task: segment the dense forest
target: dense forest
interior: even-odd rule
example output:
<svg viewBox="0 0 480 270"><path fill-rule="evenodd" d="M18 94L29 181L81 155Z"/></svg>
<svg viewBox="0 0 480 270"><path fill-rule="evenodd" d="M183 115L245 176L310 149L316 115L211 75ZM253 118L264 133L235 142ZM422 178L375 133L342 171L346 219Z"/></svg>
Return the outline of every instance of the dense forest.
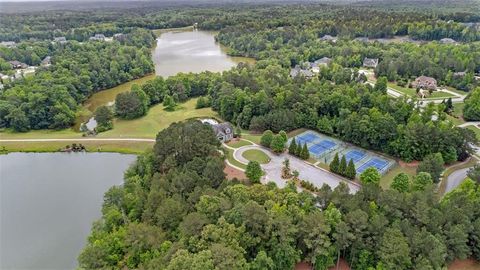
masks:
<svg viewBox="0 0 480 270"><path fill-rule="evenodd" d="M101 220L95 223L87 245L79 257L80 267L87 269L197 269L201 270L216 269L292 269L297 262L304 260L311 262L317 270L335 265L339 257L345 258L354 269L440 269L455 258L480 257L480 185L469 179L457 190L440 199L432 190L431 184L421 184L419 179L408 180L406 189L395 188L385 191L373 184L366 185L355 195L350 194L347 186L342 184L333 191L327 185L320 189L316 197L306 192L298 193L293 184L279 190L274 184L245 185L236 180L227 181L223 172L224 163L219 151L219 143L210 128L197 121L174 124L159 133L153 150L139 157L136 163L126 172L124 186L112 187L105 195Z"/></svg>

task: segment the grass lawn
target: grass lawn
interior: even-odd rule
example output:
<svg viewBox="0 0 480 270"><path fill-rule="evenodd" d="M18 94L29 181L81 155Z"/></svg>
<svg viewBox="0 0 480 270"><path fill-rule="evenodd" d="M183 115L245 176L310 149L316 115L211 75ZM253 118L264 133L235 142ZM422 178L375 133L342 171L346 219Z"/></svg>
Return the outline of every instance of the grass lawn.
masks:
<svg viewBox="0 0 480 270"><path fill-rule="evenodd" d="M234 150L223 147L225 148L223 148L225 151L227 159L231 164L243 169L246 169L246 165L237 161L233 156L233 154Z"/></svg>
<svg viewBox="0 0 480 270"><path fill-rule="evenodd" d="M270 158L262 151L261 150L251 149L252 150L248 150L243 153L243 157L249 160L250 161L256 161L260 163L261 164L265 164L269 162L270 160Z"/></svg>
<svg viewBox="0 0 480 270"><path fill-rule="evenodd" d="M253 142L257 144L260 144L260 141L262 134L257 134L251 133L248 131L246 131L242 130L241 138L242 136L242 138Z"/></svg>
<svg viewBox="0 0 480 270"><path fill-rule="evenodd" d="M195 109L196 99L192 99L180 105L175 111L169 112L164 110L162 105L157 105L151 108L146 116L132 120L124 120L116 119L114 123L114 129L97 135L98 138L155 138L158 132L173 123L192 118L203 117L217 117L217 114L209 108ZM56 131L52 130L37 130L24 133L17 133L10 130L0 130L0 139L69 139L82 138L82 134L69 129ZM88 151L97 151L100 147L100 151L114 152L135 153L142 152L153 145L153 143L145 142L136 142L122 141L120 142L106 141L100 142L85 142ZM64 147L69 142L0 142L0 149L4 146L9 151L52 152Z"/></svg>
<svg viewBox="0 0 480 270"><path fill-rule="evenodd" d="M468 126L465 128L472 130L475 134L478 140L480 140L480 129L478 127L474 126L470 125L472 126Z"/></svg>
<svg viewBox="0 0 480 270"><path fill-rule="evenodd" d="M391 184L393 181L394 177L398 175L400 173L406 173L412 180L412 177L416 175L416 167L409 167L407 166L403 167L397 164L397 165L381 177L380 184L380 186L384 189L389 189Z"/></svg>
<svg viewBox="0 0 480 270"><path fill-rule="evenodd" d="M66 147L64 146L69 145L73 143L80 143L84 145L88 152L116 152L130 154L140 154L153 147L154 142L144 142L122 141L118 142L106 141L90 141L74 142L76 141L68 142L63 141L61 142L0 142L0 152L4 153L7 152L55 152Z"/></svg>
<svg viewBox="0 0 480 270"><path fill-rule="evenodd" d="M449 93L440 91L435 91L426 99L433 99L446 98L446 99L450 97L455 97L455 96Z"/></svg>
<svg viewBox="0 0 480 270"><path fill-rule="evenodd" d="M226 144L229 146L235 148L239 148L243 146L252 145L250 142L242 139L238 140L233 140Z"/></svg>
<svg viewBox="0 0 480 270"><path fill-rule="evenodd" d="M131 120L115 119L113 129L99 134L97 137L102 138L114 137L117 138L125 137L146 138L154 138L160 130L167 128L170 124L192 118L207 117L207 118L218 117L217 113L210 108L195 109L196 101L198 99L191 99L186 102L178 105L177 109L174 111L165 111L163 105L159 104L150 108L148 114L140 118Z"/></svg>
<svg viewBox="0 0 480 270"><path fill-rule="evenodd" d="M173 31L189 31L193 30L193 26L188 26L184 27L174 28L156 29L152 30L152 31L156 37L158 37L163 33Z"/></svg>
<svg viewBox="0 0 480 270"><path fill-rule="evenodd" d="M397 84L388 82L387 86L393 89L398 91L399 92L409 96L415 96L416 94L416 89L403 87L397 85Z"/></svg>
<svg viewBox="0 0 480 270"><path fill-rule="evenodd" d="M465 121L463 118L463 111L464 103L453 103L453 113L452 111L451 115L447 115L447 119L451 121L456 125L459 125L465 123Z"/></svg>
<svg viewBox="0 0 480 270"><path fill-rule="evenodd" d="M416 89L412 88L402 87L394 83L388 83L388 87L389 87L411 97L416 96ZM455 97L452 94L440 91L434 91L427 99L439 99L444 98Z"/></svg>

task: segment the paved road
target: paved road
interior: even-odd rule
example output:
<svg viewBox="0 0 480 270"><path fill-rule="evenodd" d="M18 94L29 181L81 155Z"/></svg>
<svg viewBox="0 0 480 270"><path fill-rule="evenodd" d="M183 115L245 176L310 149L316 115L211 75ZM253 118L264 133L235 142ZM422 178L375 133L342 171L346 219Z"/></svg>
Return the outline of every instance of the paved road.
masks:
<svg viewBox="0 0 480 270"><path fill-rule="evenodd" d="M253 149L262 151L270 157L271 161L267 164L261 164L262 167L266 173L266 182L272 181L276 183L278 187L282 188L286 186L286 181L281 178L281 170L283 166L283 162L286 158L290 159L290 164L292 171L296 170L300 172L299 178L310 182L320 188L325 184L329 185L333 190L340 182L346 183L349 187L351 193L355 193L360 189L360 185L344 179L325 170L319 168L307 163L304 161L288 154L283 154L277 155L262 147L257 145L248 145L236 149L233 155L235 159L244 164L248 164L249 161L242 155L244 151Z"/></svg>
<svg viewBox="0 0 480 270"><path fill-rule="evenodd" d="M464 168L466 169L462 169L455 171L448 176L446 184L445 193L449 192L456 188L456 187L460 185L467 176L467 173L470 168Z"/></svg>
<svg viewBox="0 0 480 270"><path fill-rule="evenodd" d="M466 122L457 126L461 127L465 127L475 125L473 126L478 126L480 125L480 121L469 121L471 122Z"/></svg>
<svg viewBox="0 0 480 270"><path fill-rule="evenodd" d="M155 139L133 138L70 138L68 139L0 139L0 143L3 142L47 142L78 141L126 141L147 142L155 142Z"/></svg>

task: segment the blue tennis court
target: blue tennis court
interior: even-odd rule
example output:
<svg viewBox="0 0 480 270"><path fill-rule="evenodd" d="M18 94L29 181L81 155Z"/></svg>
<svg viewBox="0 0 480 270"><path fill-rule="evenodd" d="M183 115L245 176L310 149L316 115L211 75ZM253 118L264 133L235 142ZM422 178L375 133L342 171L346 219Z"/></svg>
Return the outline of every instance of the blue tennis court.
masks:
<svg viewBox="0 0 480 270"><path fill-rule="evenodd" d="M312 142L317 139L320 138L314 134L309 133L305 133L303 134L302 134L298 136L297 137L298 140L304 142Z"/></svg>
<svg viewBox="0 0 480 270"><path fill-rule="evenodd" d="M357 150L352 150L345 154L345 157L348 163L351 160L353 160L354 163L356 163L361 160L366 156L366 152L361 151Z"/></svg>
<svg viewBox="0 0 480 270"><path fill-rule="evenodd" d="M317 144L327 149L330 149L336 146L336 143L332 141L328 140L323 140Z"/></svg>
<svg viewBox="0 0 480 270"><path fill-rule="evenodd" d="M317 156L321 155L322 154L328 150L328 149L318 144L314 144L316 145L313 145L309 147L308 148L310 152Z"/></svg>
<svg viewBox="0 0 480 270"><path fill-rule="evenodd" d="M377 158L372 158L357 169L357 173L361 173L367 169L367 168L372 167L376 168L379 172L383 172L382 171L388 164L388 162L384 160Z"/></svg>

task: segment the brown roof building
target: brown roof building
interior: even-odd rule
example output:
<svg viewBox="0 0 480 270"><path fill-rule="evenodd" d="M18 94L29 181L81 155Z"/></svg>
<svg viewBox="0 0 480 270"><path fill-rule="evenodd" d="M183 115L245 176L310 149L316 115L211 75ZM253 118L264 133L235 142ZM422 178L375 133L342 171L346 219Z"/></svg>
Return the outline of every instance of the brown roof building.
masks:
<svg viewBox="0 0 480 270"><path fill-rule="evenodd" d="M437 88L437 83L436 79L430 77L424 76L419 76L421 77L417 77L413 83L412 81L412 87L415 88L432 90L436 90Z"/></svg>

